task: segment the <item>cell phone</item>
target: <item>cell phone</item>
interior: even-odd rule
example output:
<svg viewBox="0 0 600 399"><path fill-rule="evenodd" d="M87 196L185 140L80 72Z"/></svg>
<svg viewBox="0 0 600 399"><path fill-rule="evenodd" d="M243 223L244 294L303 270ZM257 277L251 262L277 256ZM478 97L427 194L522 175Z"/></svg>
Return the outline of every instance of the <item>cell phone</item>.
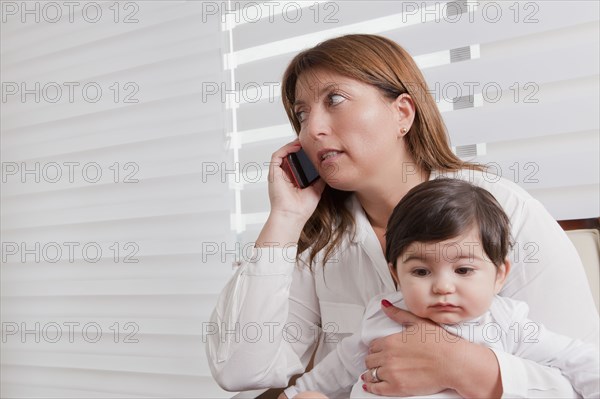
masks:
<svg viewBox="0 0 600 399"><path fill-rule="evenodd" d="M301 149L297 152L288 154L285 159L288 168L297 187L302 188L306 188L317 179L319 178L318 171L310 161L303 149Z"/></svg>

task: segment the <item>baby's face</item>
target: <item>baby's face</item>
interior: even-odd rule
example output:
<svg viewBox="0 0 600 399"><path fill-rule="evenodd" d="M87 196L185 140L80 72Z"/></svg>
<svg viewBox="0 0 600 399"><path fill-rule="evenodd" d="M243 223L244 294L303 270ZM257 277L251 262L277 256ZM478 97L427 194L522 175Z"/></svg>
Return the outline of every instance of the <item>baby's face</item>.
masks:
<svg viewBox="0 0 600 399"><path fill-rule="evenodd" d="M507 273L508 263L497 267L489 260L480 241L478 229L474 228L464 234L452 239L436 243L426 243L416 242L410 245L397 260L397 277L407 308L416 315L443 324L453 324L480 316L489 308L495 294L499 292Z"/></svg>

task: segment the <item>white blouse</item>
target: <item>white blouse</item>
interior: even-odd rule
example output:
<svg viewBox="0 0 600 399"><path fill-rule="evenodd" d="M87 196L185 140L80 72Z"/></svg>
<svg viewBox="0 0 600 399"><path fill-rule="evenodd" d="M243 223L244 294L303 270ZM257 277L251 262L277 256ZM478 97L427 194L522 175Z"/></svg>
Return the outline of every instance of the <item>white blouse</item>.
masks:
<svg viewBox="0 0 600 399"><path fill-rule="evenodd" d="M528 306L523 302L504 297L496 296L487 312L474 319L451 325L440 325L448 332L428 338L456 342L459 337L491 348L498 357L508 353L544 365L556 368L555 374L563 374L569 381L556 380L557 385L553 386L543 378L540 386L535 387L538 392L537 396L552 397L563 397L562 392L568 392L571 385L578 394L586 398L596 398L600 396L600 359L598 347L593 345L552 332L543 325L528 318ZM401 332L403 327L385 315L381 307L381 300L386 299L399 308L407 310L402 293L396 292L376 296L371 300L362 319L360 332L344 339L340 345L310 371L297 380L295 385L285 390L287 397L292 398L298 393L309 389L319 391L334 397L340 397L348 387L354 384L349 398L355 399L383 397L366 392L362 389L363 381L358 377L365 371L365 359L368 354L369 344L374 339ZM434 395L411 397L412 398L460 398L457 392L449 389ZM536 378L531 376L528 389L533 389L536 383ZM424 331L413 331L412 334L432 334Z"/></svg>
<svg viewBox="0 0 600 399"><path fill-rule="evenodd" d="M321 361L340 341L358 330L366 306L374 296L396 291L379 242L358 200L352 195L347 204L355 219L356 235L346 234L339 247L323 267L321 263L324 250L317 255L318 262L312 271L302 262L295 263L297 246L281 243L279 247L255 248L253 258L244 262L222 291L209 323L205 323L203 337L212 374L222 388L233 391L286 386L291 377L304 371L316 347L315 364ZM500 295L523 301L530 306L530 318L545 325L552 331L598 345L599 333L598 315L581 262L574 247L566 235L541 204L516 184L485 172L464 170L446 176L466 180L491 192L510 218L512 237L515 243L509 257L513 265ZM545 383L550 387L563 386L565 379L553 369L509 354L498 356L505 397L531 397L543 395L538 388ZM301 254L302 261L308 259L308 250ZM573 391L560 393L566 397L573 395Z"/></svg>

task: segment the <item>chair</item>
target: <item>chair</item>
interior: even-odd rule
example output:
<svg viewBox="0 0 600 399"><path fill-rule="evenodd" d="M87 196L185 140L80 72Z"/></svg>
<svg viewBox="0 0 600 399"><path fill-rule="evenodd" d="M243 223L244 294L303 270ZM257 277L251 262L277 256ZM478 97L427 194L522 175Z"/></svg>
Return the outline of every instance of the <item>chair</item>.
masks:
<svg viewBox="0 0 600 399"><path fill-rule="evenodd" d="M566 233L575 246L579 254L585 269L597 309L600 313L600 233L598 229L594 228L586 229L567 230Z"/></svg>

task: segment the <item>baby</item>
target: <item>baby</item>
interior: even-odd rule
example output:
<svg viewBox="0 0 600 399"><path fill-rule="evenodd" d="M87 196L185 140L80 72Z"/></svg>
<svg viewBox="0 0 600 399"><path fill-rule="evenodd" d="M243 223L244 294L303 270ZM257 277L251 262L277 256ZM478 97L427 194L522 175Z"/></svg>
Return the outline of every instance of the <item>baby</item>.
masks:
<svg viewBox="0 0 600 399"><path fill-rule="evenodd" d="M597 347L549 331L542 325L527 318L528 308L525 303L497 295L505 282L510 269L510 261L506 258L511 245L509 219L493 196L485 190L460 180L448 179L436 179L422 184L412 189L395 208L388 223L386 234L386 257L392 276L398 287L398 292L378 296L369 303L364 315L360 332L343 340L335 350L284 392L290 399L301 391L318 390L336 398L354 384L350 398L379 397L365 391L364 381L357 377L364 373L374 383L385 383L385 368L381 367L365 371L365 360L371 340L402 331L403 327L386 316L381 307L393 305L439 324L447 333L435 338L456 341L459 337L489 347L499 356L504 352L556 368L568 379L576 392L584 397L598 397L600 393L599 351ZM314 377L320 373L328 373L328 386L318 386ZM447 390L427 397L459 397L455 391ZM419 334L426 340L427 331L414 331L409 328L404 333Z"/></svg>

